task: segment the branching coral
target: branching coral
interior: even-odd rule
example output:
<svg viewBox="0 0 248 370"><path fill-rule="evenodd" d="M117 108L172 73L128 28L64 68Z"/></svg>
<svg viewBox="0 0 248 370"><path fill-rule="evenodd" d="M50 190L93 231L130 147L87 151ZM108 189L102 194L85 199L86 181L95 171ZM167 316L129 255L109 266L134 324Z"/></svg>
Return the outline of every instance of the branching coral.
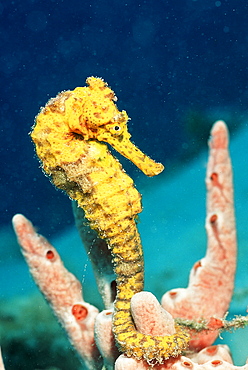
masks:
<svg viewBox="0 0 248 370"><path fill-rule="evenodd" d="M236 266L236 232L234 212L233 195L232 169L228 151L228 136L227 129L224 123L220 121L214 125L211 134L212 138L209 142L210 152L206 178L207 192L207 207L206 228L208 239L207 255L201 260L195 263L190 276L189 285L187 289L176 289L165 294L162 299L162 305L167 310L175 317L198 320L202 318L208 320L212 315L221 318L229 308L233 290L234 278ZM192 338L189 345L194 349L201 349L213 343L219 331L212 331L209 333L197 334L196 336L192 333ZM205 297L212 297L211 302L207 301Z"/></svg>

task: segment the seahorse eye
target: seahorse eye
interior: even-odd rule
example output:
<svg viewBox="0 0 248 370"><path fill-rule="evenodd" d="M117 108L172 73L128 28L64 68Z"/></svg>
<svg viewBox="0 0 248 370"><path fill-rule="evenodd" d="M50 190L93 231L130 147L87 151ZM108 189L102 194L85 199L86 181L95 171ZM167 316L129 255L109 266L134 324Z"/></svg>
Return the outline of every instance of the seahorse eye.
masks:
<svg viewBox="0 0 248 370"><path fill-rule="evenodd" d="M113 135L117 135L118 136L122 133L123 129L121 125L115 124L111 129L111 130L113 134Z"/></svg>
<svg viewBox="0 0 248 370"><path fill-rule="evenodd" d="M121 125L117 123L111 123L105 126L106 130L108 130L111 134L115 136L116 135L118 136L122 133L123 129L122 125Z"/></svg>

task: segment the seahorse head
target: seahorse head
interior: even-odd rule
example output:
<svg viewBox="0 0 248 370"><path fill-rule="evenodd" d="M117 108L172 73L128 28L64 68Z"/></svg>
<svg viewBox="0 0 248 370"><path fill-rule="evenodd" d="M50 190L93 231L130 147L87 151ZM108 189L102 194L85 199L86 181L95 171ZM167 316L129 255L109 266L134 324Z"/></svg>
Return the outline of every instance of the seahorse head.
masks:
<svg viewBox="0 0 248 370"><path fill-rule="evenodd" d="M82 98L83 102L81 114L79 120L75 125L75 120L73 123L73 130L83 135L85 139L94 139L100 141L106 142L112 146L118 152L130 160L148 176L153 176L163 171L163 165L152 160L137 148L130 140L131 135L128 131L127 124L129 118L125 110L119 111L115 103L117 100L115 94L103 79L95 77L89 77L86 81L88 85L87 87L79 87L74 90L75 94Z"/></svg>

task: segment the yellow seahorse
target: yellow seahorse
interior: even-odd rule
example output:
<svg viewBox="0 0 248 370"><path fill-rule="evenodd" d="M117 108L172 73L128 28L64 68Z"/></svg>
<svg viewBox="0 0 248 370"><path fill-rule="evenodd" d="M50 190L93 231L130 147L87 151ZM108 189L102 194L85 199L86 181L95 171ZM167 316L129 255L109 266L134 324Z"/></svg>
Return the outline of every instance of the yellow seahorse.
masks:
<svg viewBox="0 0 248 370"><path fill-rule="evenodd" d="M128 114L124 111L119 111L115 103L116 99L115 94L101 78L90 77L86 80L88 87L79 87L72 91L61 92L56 98L50 100L38 115L31 136L36 146L37 155L41 159L44 171L49 175L56 186L66 191L70 198L75 199L83 209L92 229L96 230L101 238L106 239L113 257L114 268L117 278L117 294L115 302L115 310L113 322L113 330L119 348L128 355L151 362L161 362L171 356L176 356L186 349L189 341L189 334L181 327L177 325L175 334L170 336L152 336L139 333L135 328L130 311L130 301L132 296L143 289L144 272L142 247L139 234L136 225L137 214L141 212L141 196L134 186L133 181L124 171L118 161L109 151L105 142L109 144L120 153L129 159L148 176L153 176L160 173L163 169L163 165L155 162L143 153L131 142L127 128Z"/></svg>

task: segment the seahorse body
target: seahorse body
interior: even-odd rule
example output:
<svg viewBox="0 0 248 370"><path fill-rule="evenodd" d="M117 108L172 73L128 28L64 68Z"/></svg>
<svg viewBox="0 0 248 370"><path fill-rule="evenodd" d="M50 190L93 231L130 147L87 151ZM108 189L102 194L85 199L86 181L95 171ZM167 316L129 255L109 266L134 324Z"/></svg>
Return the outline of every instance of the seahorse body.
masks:
<svg viewBox="0 0 248 370"><path fill-rule="evenodd" d="M92 229L96 230L101 238L106 239L112 254L115 272L117 276L117 292L113 325L114 334L121 351L125 352L129 356L134 356L139 359L143 358L150 362L156 361L161 362L171 356L178 356L187 346L190 337L187 332L179 326L176 327L176 334L169 336L151 336L142 334L136 331L130 312L130 301L132 296L143 289L144 272L142 247L135 220L142 209L141 204L141 196L134 186L133 181L124 171L116 158L112 156L104 142L108 143L123 155L129 159L148 176L156 175L163 170L163 166L155 162L143 153L131 142L127 127L128 116L125 111L120 112L115 104L116 98L113 92L101 78L90 77L86 80L88 87L79 87L72 91L61 92L56 98L50 100L38 115L31 136L36 146L37 155L41 159L44 171L49 175L56 186L66 191L71 198L77 200L79 206L83 208Z"/></svg>

